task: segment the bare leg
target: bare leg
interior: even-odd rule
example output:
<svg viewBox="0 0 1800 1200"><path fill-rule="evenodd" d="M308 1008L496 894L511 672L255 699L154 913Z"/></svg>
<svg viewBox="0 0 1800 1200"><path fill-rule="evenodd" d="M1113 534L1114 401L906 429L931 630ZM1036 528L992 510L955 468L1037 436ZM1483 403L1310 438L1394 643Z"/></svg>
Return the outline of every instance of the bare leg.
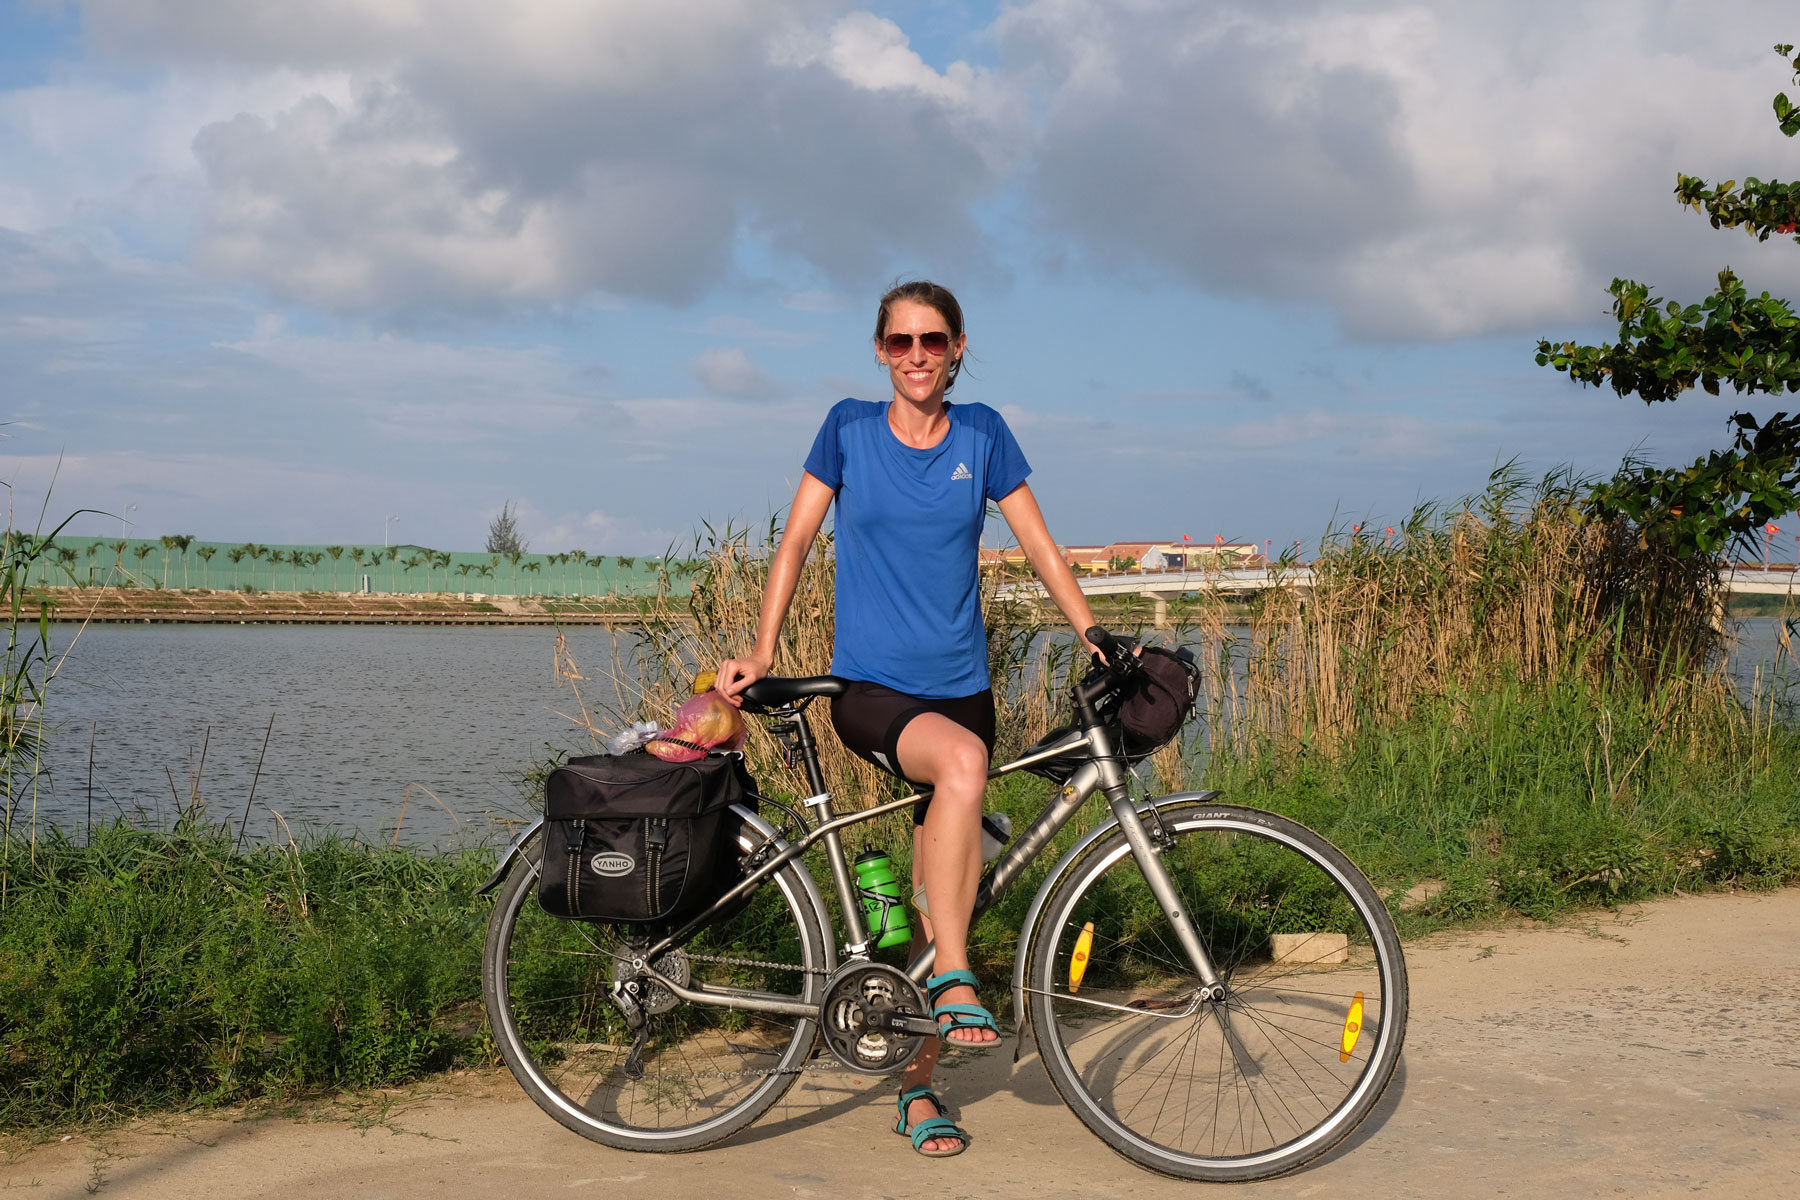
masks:
<svg viewBox="0 0 1800 1200"><path fill-rule="evenodd" d="M935 792L924 825L915 828L914 883L925 888L931 916L921 915L921 934L936 945L936 973L968 968L967 936L980 872L980 816L986 783L987 751L980 739L961 726L938 714L924 714L909 722L899 737L898 750L902 769L908 778L932 784ZM904 1087L929 1086L939 1053L939 1043L929 1039L904 1074ZM989 1030L958 1030L951 1039L972 1043L996 1041L998 1036ZM978 1003L974 990L965 986L944 994L941 1003ZM907 1113L908 1124L936 1115L929 1103L916 1100ZM957 1138L929 1139L925 1148L946 1150L955 1148Z"/></svg>

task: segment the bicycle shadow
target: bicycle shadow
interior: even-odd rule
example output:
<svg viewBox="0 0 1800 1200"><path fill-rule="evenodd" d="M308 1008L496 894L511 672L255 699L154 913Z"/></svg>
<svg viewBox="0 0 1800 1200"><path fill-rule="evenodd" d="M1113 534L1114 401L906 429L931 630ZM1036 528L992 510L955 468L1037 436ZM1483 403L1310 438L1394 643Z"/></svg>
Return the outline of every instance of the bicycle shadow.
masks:
<svg viewBox="0 0 1800 1200"><path fill-rule="evenodd" d="M898 1091L899 1076L861 1076L826 1071L813 1080L804 1075L778 1106L754 1126L731 1139L731 1144L747 1146L815 1127L867 1107L881 1108L884 1119L891 1124L894 1109L887 1093ZM967 1054L940 1062L934 1083L954 1116L966 1107L996 1098L1046 1108L1064 1108L1028 1037L1023 1053L1015 1064L1008 1034L1000 1048L977 1059ZM1296 1177L1326 1166L1354 1152L1383 1130L1403 1102L1407 1086L1408 1064L1404 1053L1382 1098L1357 1128L1331 1151L1296 1171Z"/></svg>
<svg viewBox="0 0 1800 1200"><path fill-rule="evenodd" d="M1393 1075L1381 1099L1351 1134L1330 1151L1295 1171L1289 1177L1299 1177L1330 1164L1354 1152L1381 1131L1394 1115L1403 1100L1406 1089L1408 1069L1406 1056L1403 1050Z"/></svg>
<svg viewBox="0 0 1800 1200"><path fill-rule="evenodd" d="M894 1112L889 1094L898 1093L900 1076L866 1076L831 1070L829 1055L821 1051L808 1064L822 1069L805 1073L782 1101L752 1128L732 1138L732 1145L747 1145L819 1125L880 1100L889 1106L889 1120ZM1033 1106L1063 1107L1046 1074L1036 1063L1035 1049L1029 1036L1017 1064L1013 1059L1013 1033L1008 1032L993 1051L957 1052L939 1060L933 1083L953 1113L964 1107L1004 1095Z"/></svg>

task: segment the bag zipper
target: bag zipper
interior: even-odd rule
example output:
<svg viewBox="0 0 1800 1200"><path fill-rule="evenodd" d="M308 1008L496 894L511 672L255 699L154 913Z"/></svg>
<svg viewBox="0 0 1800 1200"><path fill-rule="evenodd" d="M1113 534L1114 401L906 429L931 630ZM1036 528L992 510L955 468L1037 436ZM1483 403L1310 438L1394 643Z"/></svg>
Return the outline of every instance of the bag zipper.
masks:
<svg viewBox="0 0 1800 1200"><path fill-rule="evenodd" d="M649 909L651 917L658 917L662 914L661 897L661 860L667 842L668 818L649 818L647 822L646 838L648 849L649 878L647 882Z"/></svg>
<svg viewBox="0 0 1800 1200"><path fill-rule="evenodd" d="M569 848L566 876L566 887L567 901L571 917L579 917L579 874L581 858L585 846L586 828L584 820L577 819L574 823L577 831L576 839Z"/></svg>

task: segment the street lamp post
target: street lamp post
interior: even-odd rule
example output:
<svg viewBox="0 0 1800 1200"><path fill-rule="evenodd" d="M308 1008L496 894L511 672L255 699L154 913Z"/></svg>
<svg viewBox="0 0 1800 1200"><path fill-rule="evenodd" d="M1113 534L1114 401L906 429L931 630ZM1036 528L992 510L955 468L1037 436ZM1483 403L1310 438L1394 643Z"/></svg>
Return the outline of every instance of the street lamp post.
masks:
<svg viewBox="0 0 1800 1200"><path fill-rule="evenodd" d="M389 515L384 522L384 548L390 545L389 536L389 528L393 522L399 521L400 517L396 515Z"/></svg>

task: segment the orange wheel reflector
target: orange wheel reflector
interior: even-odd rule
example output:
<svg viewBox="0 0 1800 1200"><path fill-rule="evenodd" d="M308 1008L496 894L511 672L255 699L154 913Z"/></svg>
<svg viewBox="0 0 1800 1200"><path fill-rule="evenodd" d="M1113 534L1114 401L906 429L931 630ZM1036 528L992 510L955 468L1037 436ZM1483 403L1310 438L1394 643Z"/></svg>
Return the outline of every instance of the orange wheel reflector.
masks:
<svg viewBox="0 0 1800 1200"><path fill-rule="evenodd" d="M1340 1062L1347 1062L1358 1041L1361 1032L1364 1012L1364 994L1359 990L1354 996L1349 1008L1343 1029L1340 1045Z"/></svg>
<svg viewBox="0 0 1800 1200"><path fill-rule="evenodd" d="M1084 926L1078 938L1071 956L1069 972L1069 989L1072 994L1078 992L1089 961L1094 930L1093 922L1088 922Z"/></svg>

